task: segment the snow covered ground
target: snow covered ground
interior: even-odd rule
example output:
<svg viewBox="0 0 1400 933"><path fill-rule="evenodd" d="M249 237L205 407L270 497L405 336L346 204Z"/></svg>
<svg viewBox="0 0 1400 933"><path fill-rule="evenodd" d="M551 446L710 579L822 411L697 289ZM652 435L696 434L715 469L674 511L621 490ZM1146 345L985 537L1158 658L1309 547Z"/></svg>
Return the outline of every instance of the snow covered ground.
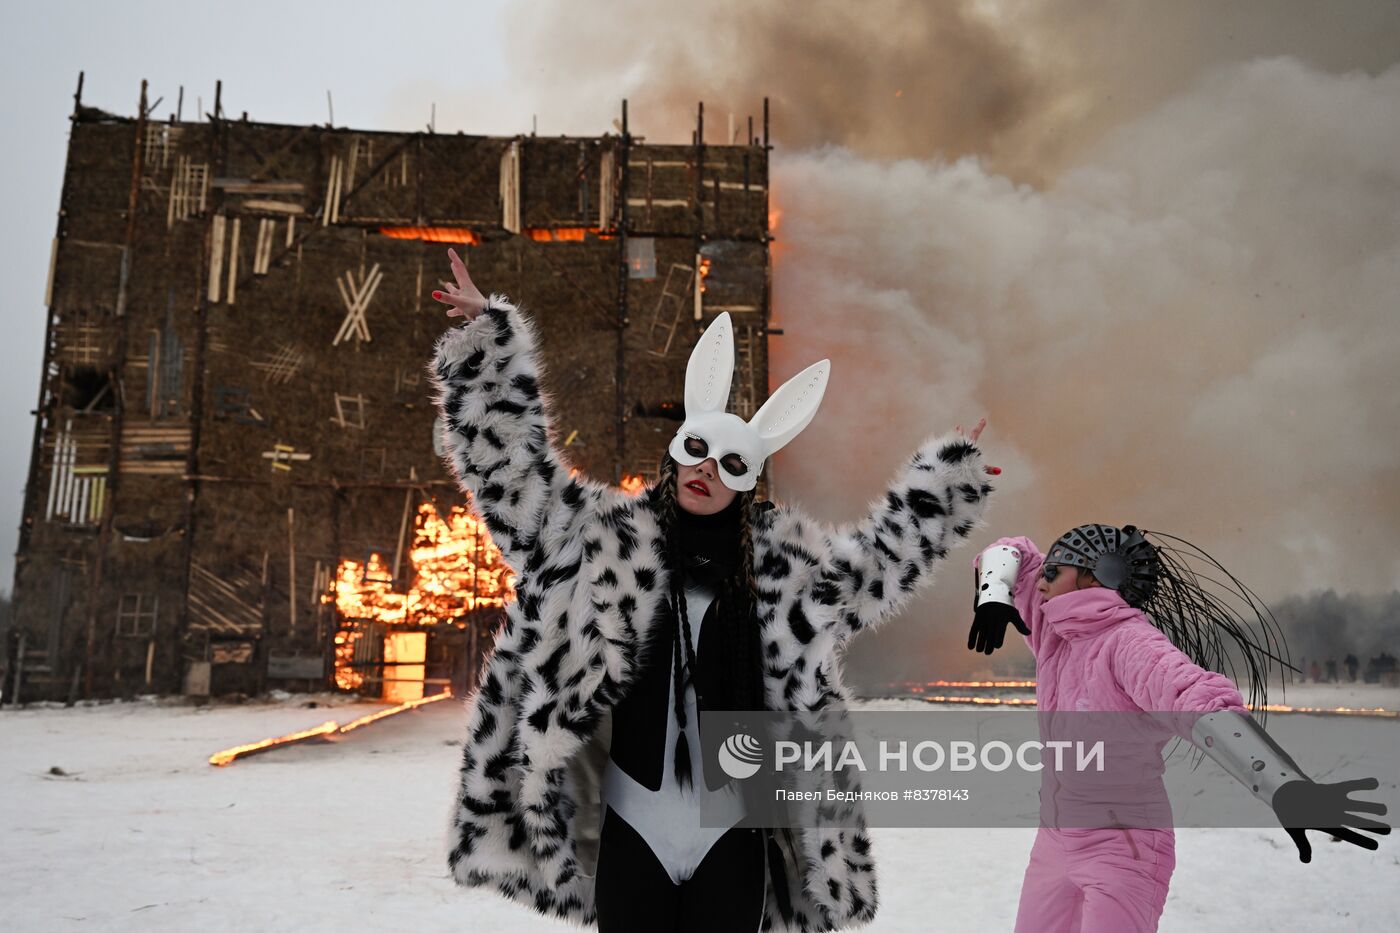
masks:
<svg viewBox="0 0 1400 933"><path fill-rule="evenodd" d="M521 933L569 930L488 893L455 888L447 876L442 852L464 720L460 704L450 700L350 734L335 742L281 749L217 769L206 764L209 754L229 746L359 715L378 707L349 704L308 708L300 697L273 702L199 708L171 703L122 703L71 709L37 709L0 712L0 829L0 928L7 930L440 930ZM1178 830L1178 865L1161 927L1163 931L1400 930L1400 837L1385 838L1375 854L1314 837L1314 863L1302 866L1282 830ZM874 829L883 902L875 931L1011 930L1033 830ZM1345 770L1348 742L1386 743L1384 784L1400 782L1400 720L1326 719L1329 747L1298 754L1310 771ZM1400 689L1307 685L1288 692L1291 705L1400 708ZM918 708L909 701L875 701L868 708Z"/></svg>

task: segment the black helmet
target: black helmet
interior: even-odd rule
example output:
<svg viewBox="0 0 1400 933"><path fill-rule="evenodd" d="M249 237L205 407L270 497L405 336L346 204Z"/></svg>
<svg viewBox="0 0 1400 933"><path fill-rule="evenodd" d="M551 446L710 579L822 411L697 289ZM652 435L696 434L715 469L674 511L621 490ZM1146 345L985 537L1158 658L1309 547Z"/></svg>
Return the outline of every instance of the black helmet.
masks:
<svg viewBox="0 0 1400 933"><path fill-rule="evenodd" d="M1052 546L1044 561L1048 564L1069 565L1089 570L1102 585L1117 590L1129 605L1142 608L1155 592L1161 566L1157 550L1135 526L1118 527L1102 524L1085 524L1077 527L1062 535Z"/></svg>

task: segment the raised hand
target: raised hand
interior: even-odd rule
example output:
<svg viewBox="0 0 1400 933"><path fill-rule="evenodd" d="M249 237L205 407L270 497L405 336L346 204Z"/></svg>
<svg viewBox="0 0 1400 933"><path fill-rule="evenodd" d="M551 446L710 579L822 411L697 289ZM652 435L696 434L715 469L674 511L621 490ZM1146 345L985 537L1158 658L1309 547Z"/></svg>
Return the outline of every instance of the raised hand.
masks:
<svg viewBox="0 0 1400 933"><path fill-rule="evenodd" d="M981 434L985 427L987 422L984 416L965 438L975 446ZM1002 472L1000 468L995 466L985 466L985 472L991 475L998 475ZM958 424L955 429L958 436L963 437L964 435L962 425Z"/></svg>
<svg viewBox="0 0 1400 933"><path fill-rule="evenodd" d="M1031 631L1024 623L1015 607L1004 603L987 601L976 607L973 621L968 638L968 649L989 655L1003 646L1007 624L1014 625L1022 635L1029 636Z"/></svg>
<svg viewBox="0 0 1400 933"><path fill-rule="evenodd" d="M444 290L435 290L431 293L433 298L449 306L447 313L448 317L463 316L469 322L475 319L486 306L487 300L471 280L464 264L454 249L448 248L448 254L450 263L456 284L444 282Z"/></svg>
<svg viewBox="0 0 1400 933"><path fill-rule="evenodd" d="M1389 835L1390 827L1385 823L1360 816L1354 813L1387 814L1386 804L1363 800L1352 800L1348 795L1353 791L1377 789L1379 783L1374 777L1326 784L1305 780L1291 781L1279 786L1272 800L1272 806L1281 823L1298 848L1300 861L1306 863L1311 861L1312 848L1304 833L1309 830L1326 832L1338 839L1369 850L1378 849L1378 840L1358 834L1352 827L1378 835Z"/></svg>

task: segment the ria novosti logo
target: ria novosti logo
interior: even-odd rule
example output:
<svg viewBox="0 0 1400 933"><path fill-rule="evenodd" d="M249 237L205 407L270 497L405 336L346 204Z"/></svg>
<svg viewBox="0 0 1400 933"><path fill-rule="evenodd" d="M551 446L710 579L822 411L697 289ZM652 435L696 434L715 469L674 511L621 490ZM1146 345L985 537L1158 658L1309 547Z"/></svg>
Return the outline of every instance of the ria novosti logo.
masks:
<svg viewBox="0 0 1400 933"><path fill-rule="evenodd" d="M728 737L718 751L718 757L721 768L730 777L736 779L746 779L757 773L762 763L762 747L758 740L748 734L738 733Z"/></svg>
<svg viewBox="0 0 1400 933"><path fill-rule="evenodd" d="M1024 741L1014 748L1005 741L992 741L979 745L971 741L955 740L946 745L936 741L919 741L911 749L908 741L889 742L882 739L878 744L877 772L905 772L912 769L923 772L949 771L964 772L980 769L990 772L1003 772L1014 765L1023 771L1037 772L1048 766L1055 772L1070 771L1069 750L1075 750L1073 771L1105 771L1105 741L1100 739L1087 748L1084 741ZM865 772L871 770L858 743L777 741L775 749L774 771L799 770L810 772L858 771ZM718 750L720 767L730 778L747 779L759 772L763 762L763 748L758 740L746 733L734 733L727 738ZM1043 758L1046 750L1053 751L1053 765L1034 758Z"/></svg>

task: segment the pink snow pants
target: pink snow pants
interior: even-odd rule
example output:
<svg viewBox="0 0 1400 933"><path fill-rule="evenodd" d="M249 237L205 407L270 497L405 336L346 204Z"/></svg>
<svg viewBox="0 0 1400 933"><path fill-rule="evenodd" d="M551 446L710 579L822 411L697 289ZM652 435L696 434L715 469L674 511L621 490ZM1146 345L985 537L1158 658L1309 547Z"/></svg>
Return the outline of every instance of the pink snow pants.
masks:
<svg viewBox="0 0 1400 933"><path fill-rule="evenodd" d="M1149 933L1156 930L1164 906L1175 861L1173 831L1166 829L1060 829L1040 828L1038 832L1023 882L1015 928L1016 933Z"/></svg>

